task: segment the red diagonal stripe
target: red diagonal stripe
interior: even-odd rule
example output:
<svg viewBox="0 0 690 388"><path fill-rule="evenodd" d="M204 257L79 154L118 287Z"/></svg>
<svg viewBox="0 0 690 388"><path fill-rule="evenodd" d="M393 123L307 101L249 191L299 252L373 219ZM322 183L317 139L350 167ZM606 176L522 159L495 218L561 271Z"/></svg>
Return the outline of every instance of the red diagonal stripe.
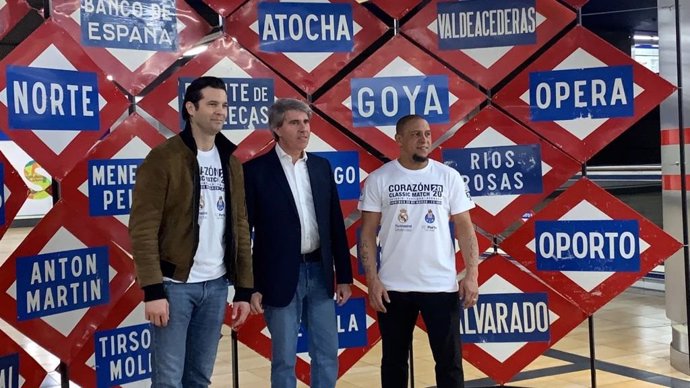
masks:
<svg viewBox="0 0 690 388"><path fill-rule="evenodd" d="M663 129L661 132L661 145L676 145L680 143L680 133L677 128L672 129ZM685 144L690 144L690 128L684 128L684 140Z"/></svg>
<svg viewBox="0 0 690 388"><path fill-rule="evenodd" d="M666 174L662 176L662 190L676 191L681 190L681 175ZM686 176L685 178L686 188L690 187L690 177Z"/></svg>

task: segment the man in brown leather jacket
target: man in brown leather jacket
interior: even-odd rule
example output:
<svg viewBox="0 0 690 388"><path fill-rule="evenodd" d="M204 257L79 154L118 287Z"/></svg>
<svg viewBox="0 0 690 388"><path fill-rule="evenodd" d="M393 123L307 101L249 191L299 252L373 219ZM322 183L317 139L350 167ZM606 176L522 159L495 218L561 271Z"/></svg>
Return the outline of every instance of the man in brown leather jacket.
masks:
<svg viewBox="0 0 690 388"><path fill-rule="evenodd" d="M129 226L138 281L144 292L146 319L152 323L152 382L154 387L204 387L209 386L217 351L230 282L235 286L235 295L232 307L233 329L239 328L246 321L253 284L252 266L242 167L232 153L237 147L220 133L227 115L227 95L224 82L216 77L201 77L192 82L186 90L181 114L187 123L183 131L152 150L138 169Z"/></svg>

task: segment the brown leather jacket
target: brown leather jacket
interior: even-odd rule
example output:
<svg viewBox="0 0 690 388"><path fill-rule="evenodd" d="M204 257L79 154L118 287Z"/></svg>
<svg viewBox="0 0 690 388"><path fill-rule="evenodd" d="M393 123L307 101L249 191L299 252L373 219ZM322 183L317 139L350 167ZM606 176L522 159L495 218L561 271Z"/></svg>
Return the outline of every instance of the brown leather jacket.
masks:
<svg viewBox="0 0 690 388"><path fill-rule="evenodd" d="M138 169L130 215L129 228L138 282L144 291L146 301L166 298L161 280L164 276L175 280L187 281L199 241L198 211L200 194L199 169L196 157L196 146L191 130L187 129L152 150ZM223 173L226 195L230 200L226 208L225 253L226 276L235 286L235 300L249 301L253 284L252 264L245 198L243 173L241 164L232 154L236 147L223 134L217 134L215 144L223 162Z"/></svg>

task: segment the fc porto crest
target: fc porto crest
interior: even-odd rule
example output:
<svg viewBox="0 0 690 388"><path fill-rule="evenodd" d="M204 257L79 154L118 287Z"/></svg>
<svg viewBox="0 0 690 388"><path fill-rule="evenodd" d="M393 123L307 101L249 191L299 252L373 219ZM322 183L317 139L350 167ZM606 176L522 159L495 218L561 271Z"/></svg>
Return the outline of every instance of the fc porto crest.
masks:
<svg viewBox="0 0 690 388"><path fill-rule="evenodd" d="M429 224L433 224L435 221L435 216L432 210L433 209L429 209L427 214L425 216L425 221Z"/></svg>

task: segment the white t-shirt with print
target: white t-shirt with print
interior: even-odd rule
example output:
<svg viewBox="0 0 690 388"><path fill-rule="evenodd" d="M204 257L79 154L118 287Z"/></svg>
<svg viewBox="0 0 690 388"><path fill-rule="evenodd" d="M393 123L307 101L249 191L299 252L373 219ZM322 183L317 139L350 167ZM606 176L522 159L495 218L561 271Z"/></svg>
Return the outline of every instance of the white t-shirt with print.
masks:
<svg viewBox="0 0 690 388"><path fill-rule="evenodd" d="M449 224L450 216L464 212L475 206L460 175L456 170L441 163L430 159L426 167L418 170L410 170L405 168L396 160L389 162L368 176L358 206L358 210L382 213L379 237L382 248L379 278L387 290L406 292L451 292L459 290L456 279L455 250Z"/></svg>
<svg viewBox="0 0 690 388"><path fill-rule="evenodd" d="M187 283L200 282L216 279L224 275L226 271L223 259L225 250L224 236L227 201L225 197L225 190L222 167L218 151L216 147L209 151L197 150L197 159L199 166L200 183L201 187L198 221L199 225L199 242Z"/></svg>

